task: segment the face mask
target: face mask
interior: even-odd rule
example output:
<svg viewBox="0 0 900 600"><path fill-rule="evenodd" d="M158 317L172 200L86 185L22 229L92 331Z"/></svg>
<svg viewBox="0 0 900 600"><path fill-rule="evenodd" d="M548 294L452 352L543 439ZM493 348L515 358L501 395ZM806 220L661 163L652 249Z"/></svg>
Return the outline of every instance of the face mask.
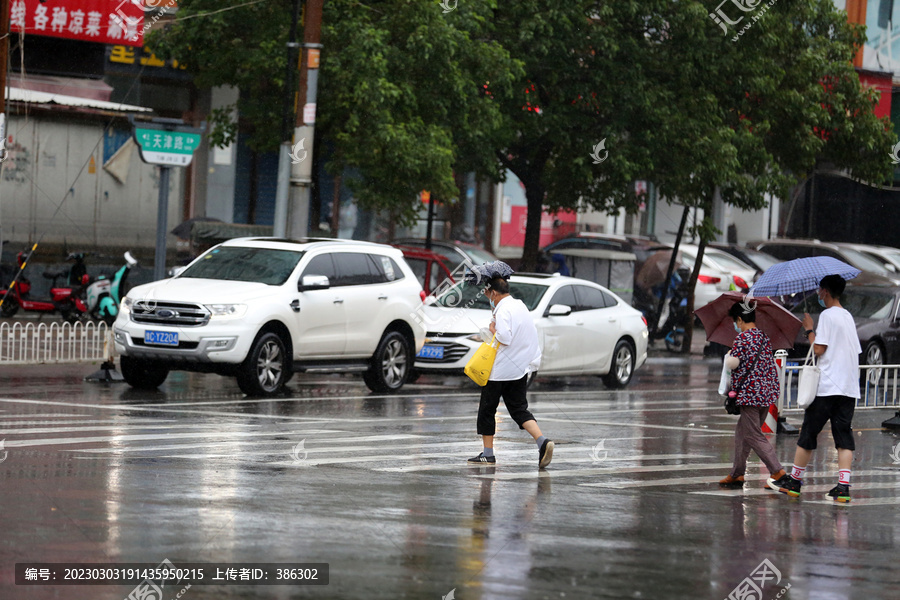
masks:
<svg viewBox="0 0 900 600"><path fill-rule="evenodd" d="M737 324L738 323L733 323L735 331L739 334L742 332L740 328Z"/></svg>
<svg viewBox="0 0 900 600"><path fill-rule="evenodd" d="M492 310L496 309L495 308L495 304L493 300L491 299L489 299L489 303L491 307Z"/></svg>
<svg viewBox="0 0 900 600"><path fill-rule="evenodd" d="M818 301L819 305L824 308L826 308L826 305L824 301L820 296L818 299Z"/></svg>

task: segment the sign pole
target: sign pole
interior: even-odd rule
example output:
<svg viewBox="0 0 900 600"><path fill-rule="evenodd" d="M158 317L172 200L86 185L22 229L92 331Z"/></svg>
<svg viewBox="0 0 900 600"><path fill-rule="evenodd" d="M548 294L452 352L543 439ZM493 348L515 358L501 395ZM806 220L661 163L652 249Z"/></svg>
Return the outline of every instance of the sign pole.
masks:
<svg viewBox="0 0 900 600"><path fill-rule="evenodd" d="M169 180L171 167L160 164L159 169L160 174L157 223L154 269L154 280L161 280L165 278L165 269L167 254L166 243L168 230L167 225L168 198L169 192Z"/></svg>

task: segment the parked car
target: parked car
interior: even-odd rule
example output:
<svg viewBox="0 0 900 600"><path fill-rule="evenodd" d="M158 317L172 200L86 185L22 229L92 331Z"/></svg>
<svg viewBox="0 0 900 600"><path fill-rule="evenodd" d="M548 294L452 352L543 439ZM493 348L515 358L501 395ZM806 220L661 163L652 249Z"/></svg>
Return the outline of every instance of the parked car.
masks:
<svg viewBox="0 0 900 600"><path fill-rule="evenodd" d="M523 301L534 319L543 353L539 374L549 376L580 375L600 375L608 387L621 388L630 382L635 370L643 365L647 357L648 334L646 322L642 315L604 287L585 280L556 275L530 274L515 274L510 279L511 295ZM423 307L427 331L424 348L417 354L415 365L417 371L437 373L462 373L464 367L482 341L480 328L489 326L491 315L490 307L479 287L460 283L439 297L433 305Z"/></svg>
<svg viewBox="0 0 900 600"><path fill-rule="evenodd" d="M646 259L653 253L652 248L657 248L660 244L657 239L641 236L605 234L589 232L581 232L577 236L561 239L549 244L542 249L539 258L539 272L551 273L556 272L567 276L565 265L553 257L554 251L565 249L593 249L610 250L635 254L635 273L637 273Z"/></svg>
<svg viewBox="0 0 900 600"><path fill-rule="evenodd" d="M124 299L114 327L115 347L121 358L121 371L127 383L136 388L153 389L162 384L171 370L201 371L236 376L240 389L251 396L278 394L294 371L361 372L366 385L375 392L396 391L406 383L416 352L424 344L424 331L413 318L425 295L399 249L384 245L344 240L313 240L297 242L271 238L239 238L214 247L195 260L177 276L132 288Z"/></svg>
<svg viewBox="0 0 900 600"><path fill-rule="evenodd" d="M710 247L727 253L733 256L749 266L755 269L758 275L763 273L770 267L783 261L767 253L736 244L723 244L716 243L710 245Z"/></svg>
<svg viewBox="0 0 900 600"><path fill-rule="evenodd" d="M437 253L417 247L396 244L395 247L402 251L405 260L410 267L427 295L432 295L443 282L454 283L456 278L447 264L445 257Z"/></svg>
<svg viewBox="0 0 900 600"><path fill-rule="evenodd" d="M860 365L868 365L896 364L900 357L900 286L884 284L873 284L868 280L861 285L850 279L841 300L841 305L851 313L855 322L862 352L860 356ZM801 319L806 311L811 315L816 324L823 309L817 302L816 293L812 292L802 301L793 308L792 312ZM795 358L805 357L809 349L809 343L801 330L793 349L788 353ZM873 371L869 381L874 383L881 374Z"/></svg>
<svg viewBox="0 0 900 600"><path fill-rule="evenodd" d="M886 246L859 244L839 244L842 246L846 246L858 251L881 264L883 268L891 273L892 275L900 273L900 249Z"/></svg>
<svg viewBox="0 0 900 600"><path fill-rule="evenodd" d="M747 246L765 252L785 261L801 258L816 256L829 256L842 261L861 270L890 278L894 284L900 284L900 275L893 274L880 263L861 252L847 245L823 242L816 240L773 239L772 240L752 242Z"/></svg>
<svg viewBox="0 0 900 600"><path fill-rule="evenodd" d="M433 240L431 250L444 257L447 265L452 272L466 260L478 265L498 260L496 256L484 249L475 245L457 241L445 240ZM426 248L426 242L425 238L403 238L394 240L393 244L411 247Z"/></svg>
<svg viewBox="0 0 900 600"><path fill-rule="evenodd" d="M722 293L734 289L745 291L749 288L756 274L755 269L726 253L714 248L705 248L700 270L694 292L694 309L699 308L718 298ZM679 244L679 252L682 256L683 260L679 267L692 272L699 250L698 245L688 244ZM657 247L657 250L671 250L670 246Z"/></svg>

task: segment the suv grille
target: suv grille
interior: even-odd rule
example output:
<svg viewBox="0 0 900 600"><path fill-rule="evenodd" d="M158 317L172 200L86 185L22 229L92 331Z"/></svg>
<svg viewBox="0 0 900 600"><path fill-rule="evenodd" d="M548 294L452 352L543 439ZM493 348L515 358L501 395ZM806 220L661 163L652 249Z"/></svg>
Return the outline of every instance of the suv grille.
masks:
<svg viewBox="0 0 900 600"><path fill-rule="evenodd" d="M156 325L185 326L202 326L207 324L210 316L209 310L200 305L194 304L167 302L147 302L137 301L132 305L131 320L138 323Z"/></svg>

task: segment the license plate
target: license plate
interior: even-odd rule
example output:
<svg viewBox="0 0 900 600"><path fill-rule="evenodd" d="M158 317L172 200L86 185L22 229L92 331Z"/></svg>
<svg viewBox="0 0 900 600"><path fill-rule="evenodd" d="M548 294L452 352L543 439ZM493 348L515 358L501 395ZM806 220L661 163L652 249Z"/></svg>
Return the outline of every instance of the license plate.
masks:
<svg viewBox="0 0 900 600"><path fill-rule="evenodd" d="M417 353L417 357L422 358L439 359L443 359L444 355L444 346L439 346L426 345Z"/></svg>
<svg viewBox="0 0 900 600"><path fill-rule="evenodd" d="M178 346L178 332L149 331L145 331L144 338L144 343L150 345L155 345Z"/></svg>

